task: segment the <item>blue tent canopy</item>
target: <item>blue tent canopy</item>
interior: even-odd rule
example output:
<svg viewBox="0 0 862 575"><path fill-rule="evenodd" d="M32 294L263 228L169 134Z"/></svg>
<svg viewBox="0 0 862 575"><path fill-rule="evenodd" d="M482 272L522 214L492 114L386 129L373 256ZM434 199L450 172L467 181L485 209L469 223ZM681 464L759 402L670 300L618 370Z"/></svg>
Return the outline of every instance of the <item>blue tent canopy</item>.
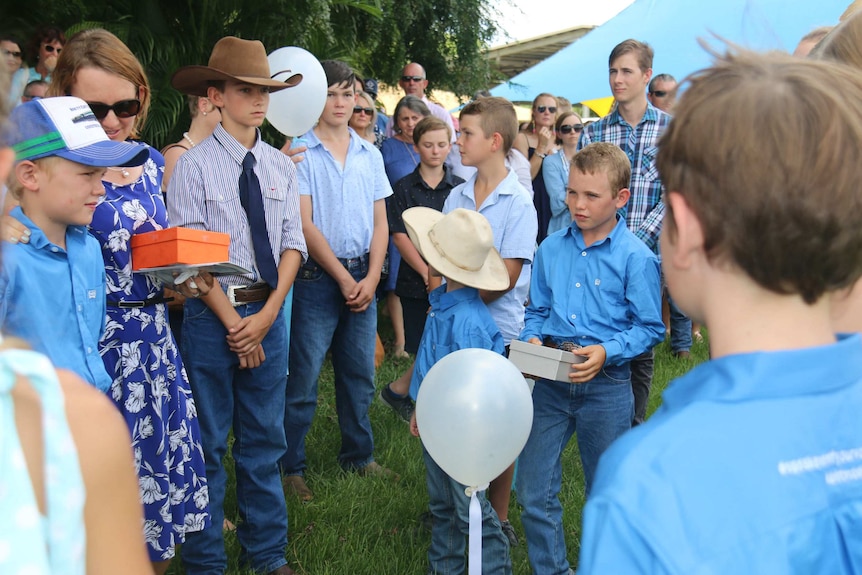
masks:
<svg viewBox="0 0 862 575"><path fill-rule="evenodd" d="M712 58L698 43L699 38L705 39L716 49L723 51L722 43L716 36L748 49L792 51L802 36L818 26L836 24L851 0L726 0L722 1L672 0L638 0L612 19L554 55L492 90L492 94L516 101L532 100L538 93L547 92L578 102L610 96L608 73L608 57L614 46L628 37L648 42L655 51L653 74L670 73L679 80L689 74L710 65Z"/></svg>

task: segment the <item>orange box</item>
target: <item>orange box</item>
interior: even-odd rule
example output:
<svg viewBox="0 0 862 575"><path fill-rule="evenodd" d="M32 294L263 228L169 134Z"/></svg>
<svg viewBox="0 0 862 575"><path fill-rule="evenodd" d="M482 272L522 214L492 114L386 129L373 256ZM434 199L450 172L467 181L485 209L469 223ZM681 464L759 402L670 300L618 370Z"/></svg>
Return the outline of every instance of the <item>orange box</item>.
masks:
<svg viewBox="0 0 862 575"><path fill-rule="evenodd" d="M134 271L145 269L182 264L206 264L227 262L229 258L229 248L230 238L229 234L178 227L134 235L131 239L132 255L132 266Z"/></svg>

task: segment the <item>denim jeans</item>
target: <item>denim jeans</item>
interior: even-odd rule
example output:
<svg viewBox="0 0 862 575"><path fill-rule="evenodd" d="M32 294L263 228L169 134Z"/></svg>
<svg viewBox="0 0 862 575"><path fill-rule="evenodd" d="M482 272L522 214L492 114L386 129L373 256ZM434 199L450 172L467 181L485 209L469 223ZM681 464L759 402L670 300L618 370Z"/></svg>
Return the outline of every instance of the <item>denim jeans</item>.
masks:
<svg viewBox="0 0 862 575"><path fill-rule="evenodd" d="M262 343L267 358L258 368L240 370L237 355L228 348L225 328L213 312L199 299L188 299L185 304L183 331L183 356L197 407L209 485L211 525L207 530L187 534L181 557L188 575L222 575L227 567L222 527L227 476L222 461L227 450L228 434L232 427L235 440L232 450L236 473L237 502L241 521L237 525L237 537L242 548L240 560L257 571L265 573L284 565L288 522L286 506L277 463L285 448L285 438L282 426L286 365L285 330L283 312L279 313ZM242 318L259 312L265 301L235 307Z"/></svg>
<svg viewBox="0 0 862 575"><path fill-rule="evenodd" d="M429 564L428 575L462 575L466 573L465 550L469 527L469 511L470 499L465 493L466 487L448 476L435 462L423 446L423 453L426 469L426 479L429 498L429 507L433 517L432 535L428 553ZM485 491L477 494L482 510L482 575L511 575L512 571L510 554L509 541L503 533L499 519L487 498Z"/></svg>
<svg viewBox="0 0 862 575"><path fill-rule="evenodd" d="M283 420L288 448L279 462L285 475L302 475L306 468L305 437L311 425L317 404L318 379L326 354L330 349L334 375L336 409L341 433L341 447L338 457L340 465L347 470L358 470L373 461L373 438L369 410L375 391L374 353L376 344L377 312L374 300L364 312L357 313L348 309L337 282L310 258L300 269L294 284L294 297L289 364ZM366 277L369 259L365 257L342 262L357 282Z"/></svg>
<svg viewBox="0 0 862 575"><path fill-rule="evenodd" d="M692 337L691 333L692 327L692 321L678 308L668 292L667 298L669 306L670 318L670 336L671 352L676 353L682 351L690 351L692 344Z"/></svg>
<svg viewBox="0 0 862 575"><path fill-rule="evenodd" d="M537 381L533 390L534 415L530 436L518 460L517 495L522 508L521 519L526 537L530 563L534 574L549 575L567 575L569 571L562 518L562 507L559 500L562 473L561 460L562 452L575 432L585 478L585 489L589 492L600 456L612 442L630 428L633 414L633 397L631 392L629 364L621 366L605 366L593 380L583 384L573 384L543 379Z"/></svg>
<svg viewBox="0 0 862 575"><path fill-rule="evenodd" d="M654 352L652 349L630 361L631 373L631 389L634 400L634 417L631 425L639 425L645 421L646 413L654 370Z"/></svg>

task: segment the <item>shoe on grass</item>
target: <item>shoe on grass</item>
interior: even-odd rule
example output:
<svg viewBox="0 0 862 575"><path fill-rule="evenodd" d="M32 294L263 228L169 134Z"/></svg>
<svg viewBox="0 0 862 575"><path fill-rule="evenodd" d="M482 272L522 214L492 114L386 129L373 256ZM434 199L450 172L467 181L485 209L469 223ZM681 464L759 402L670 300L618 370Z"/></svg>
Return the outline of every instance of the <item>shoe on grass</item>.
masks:
<svg viewBox="0 0 862 575"><path fill-rule="evenodd" d="M360 468L356 469L357 474L362 477L378 477L390 479L397 481L399 477L396 473L389 469L380 465L376 462L372 461L372 462Z"/></svg>
<svg viewBox="0 0 862 575"><path fill-rule="evenodd" d="M399 396L391 390L390 385L386 385L381 391L379 395L380 399L401 417L404 421L409 423L414 410L415 406L409 395Z"/></svg>
<svg viewBox="0 0 862 575"><path fill-rule="evenodd" d="M286 496L294 496L304 502L308 502L312 500L314 496L312 492L305 482L303 476L299 475L288 475L283 478L282 482L284 490Z"/></svg>
<svg viewBox="0 0 862 575"><path fill-rule="evenodd" d="M513 526L509 520L505 520L501 522L501 526L503 534L505 535L509 542L511 547L519 546L519 540L516 534Z"/></svg>

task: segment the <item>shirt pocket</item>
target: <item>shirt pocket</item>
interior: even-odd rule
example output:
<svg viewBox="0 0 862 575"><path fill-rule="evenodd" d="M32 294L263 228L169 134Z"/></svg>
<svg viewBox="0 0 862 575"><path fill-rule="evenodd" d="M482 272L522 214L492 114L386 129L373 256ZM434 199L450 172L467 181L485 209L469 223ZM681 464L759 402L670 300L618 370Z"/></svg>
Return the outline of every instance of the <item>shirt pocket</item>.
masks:
<svg viewBox="0 0 862 575"><path fill-rule="evenodd" d="M640 168L637 172L640 178L649 183L652 183L659 180L659 175L656 162L658 150L657 146L652 146L644 149L641 156L640 163Z"/></svg>
<svg viewBox="0 0 862 575"><path fill-rule="evenodd" d="M102 284L94 286L88 287L83 292L83 301L79 306L78 312L87 328L94 339L98 339L100 334L107 321L104 304L106 300L106 293Z"/></svg>

